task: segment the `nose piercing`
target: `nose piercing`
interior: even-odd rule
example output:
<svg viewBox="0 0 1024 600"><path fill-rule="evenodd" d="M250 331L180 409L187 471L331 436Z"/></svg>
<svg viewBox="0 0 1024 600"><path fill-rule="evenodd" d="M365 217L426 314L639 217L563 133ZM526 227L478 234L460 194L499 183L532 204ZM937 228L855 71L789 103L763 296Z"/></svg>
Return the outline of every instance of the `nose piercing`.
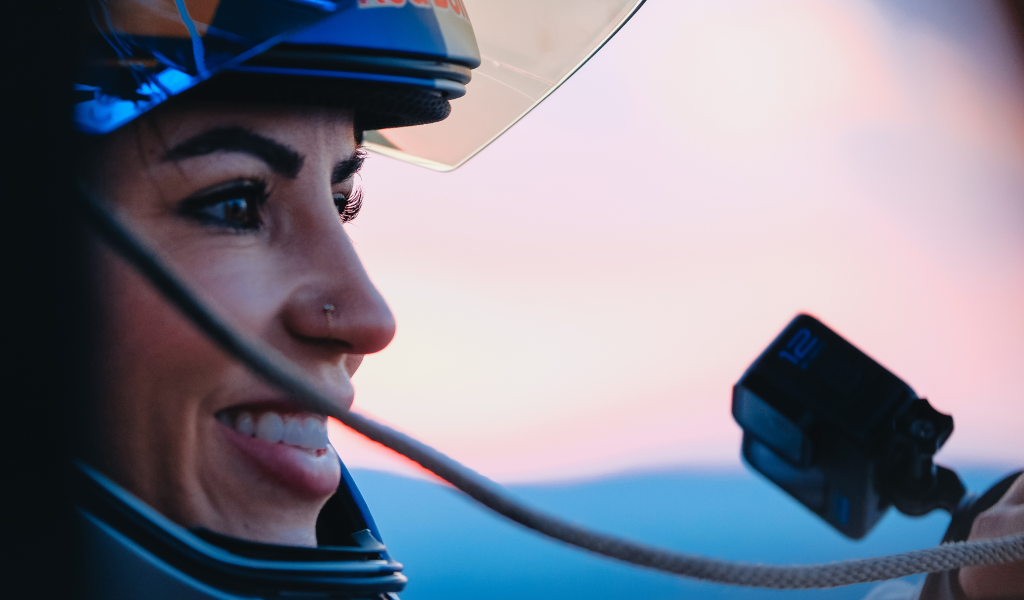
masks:
<svg viewBox="0 0 1024 600"><path fill-rule="evenodd" d="M333 329L333 313L335 309L334 304L325 304L323 308L327 321L329 330Z"/></svg>

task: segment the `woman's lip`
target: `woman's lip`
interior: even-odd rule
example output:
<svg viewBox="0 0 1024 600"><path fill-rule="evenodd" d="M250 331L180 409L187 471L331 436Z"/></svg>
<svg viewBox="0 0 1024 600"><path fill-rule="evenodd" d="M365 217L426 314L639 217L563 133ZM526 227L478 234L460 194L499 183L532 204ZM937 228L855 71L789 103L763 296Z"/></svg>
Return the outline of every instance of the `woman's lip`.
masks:
<svg viewBox="0 0 1024 600"><path fill-rule="evenodd" d="M323 499L333 495L340 483L340 467L337 454L329 444L326 452L319 456L315 456L307 450L281 443L271 443L242 433L218 420L216 425L229 443L268 480L281 486L304 498L315 499ZM267 409L266 405L260 404L261 408Z"/></svg>

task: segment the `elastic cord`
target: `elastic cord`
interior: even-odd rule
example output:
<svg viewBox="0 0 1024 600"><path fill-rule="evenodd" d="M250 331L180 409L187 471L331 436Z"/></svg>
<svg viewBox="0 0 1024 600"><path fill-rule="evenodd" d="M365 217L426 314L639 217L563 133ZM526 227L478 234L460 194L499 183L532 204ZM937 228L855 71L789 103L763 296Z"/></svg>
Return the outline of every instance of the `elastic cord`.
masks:
<svg viewBox="0 0 1024 600"><path fill-rule="evenodd" d="M498 485L425 444L359 414L340 408L294 365L274 349L259 340L243 334L225 322L148 247L119 218L84 190L81 201L89 223L106 243L145 276L147 280L214 342L260 377L289 394L291 398L313 412L332 416L362 435L413 460L486 507L519 524L557 540L608 557L640 566L691 578L725 584L775 589L829 588L897 578L920 573L945 571L971 566L1000 564L1024 559L1024 533L996 539L950 543L936 547L886 556L813 565L765 565L720 560L653 547L591 530L545 514L516 501Z"/></svg>

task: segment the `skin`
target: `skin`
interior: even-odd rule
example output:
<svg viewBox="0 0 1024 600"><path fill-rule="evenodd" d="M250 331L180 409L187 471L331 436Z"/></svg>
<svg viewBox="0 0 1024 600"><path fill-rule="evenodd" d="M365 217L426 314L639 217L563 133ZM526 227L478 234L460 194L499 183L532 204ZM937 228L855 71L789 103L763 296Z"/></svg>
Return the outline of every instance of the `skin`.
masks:
<svg viewBox="0 0 1024 600"><path fill-rule="evenodd" d="M960 571L959 578L961 586L967 595L973 599L1019 598L1024 597L1024 562L1016 562L1000 565L965 568ZM1024 477L1019 477L1012 486L994 506L979 515L974 521L969 540L988 539L1024 532Z"/></svg>
<svg viewBox="0 0 1024 600"><path fill-rule="evenodd" d="M366 274L343 227L335 200L352 194L353 180L332 184L332 171L357 151L351 113L338 109L307 109L258 106L180 104L160 111L108 136L93 156L86 182L140 232L182 276L236 326L267 343L300 366L344 408L353 402L351 378L365 355L385 348L396 330L392 314ZM332 447L321 456L241 436L216 419L218 414L239 406L271 407L280 412L301 412L286 398L215 348L123 261L101 246L97 251L103 308L102 379L106 387L94 431L98 433L92 460L106 474L177 523L257 542L314 546L316 516L336 487L341 473ZM298 172L280 172L248 151L220 150L198 156L169 159L168 150L204 132L225 128L242 129L286 146L302 157ZM258 212L260 225L255 231L228 227L211 218L223 205L182 212L183 200L238 182L265 181L268 198ZM323 305L335 306L329 323Z"/></svg>

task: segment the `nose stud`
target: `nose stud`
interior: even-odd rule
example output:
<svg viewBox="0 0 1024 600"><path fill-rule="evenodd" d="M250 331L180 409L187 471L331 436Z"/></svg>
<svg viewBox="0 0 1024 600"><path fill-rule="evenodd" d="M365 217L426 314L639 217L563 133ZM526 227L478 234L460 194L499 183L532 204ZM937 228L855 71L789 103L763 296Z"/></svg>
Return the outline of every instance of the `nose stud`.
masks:
<svg viewBox="0 0 1024 600"><path fill-rule="evenodd" d="M323 310L326 317L329 331L333 328L333 315L335 308L333 304L326 304L323 306Z"/></svg>

